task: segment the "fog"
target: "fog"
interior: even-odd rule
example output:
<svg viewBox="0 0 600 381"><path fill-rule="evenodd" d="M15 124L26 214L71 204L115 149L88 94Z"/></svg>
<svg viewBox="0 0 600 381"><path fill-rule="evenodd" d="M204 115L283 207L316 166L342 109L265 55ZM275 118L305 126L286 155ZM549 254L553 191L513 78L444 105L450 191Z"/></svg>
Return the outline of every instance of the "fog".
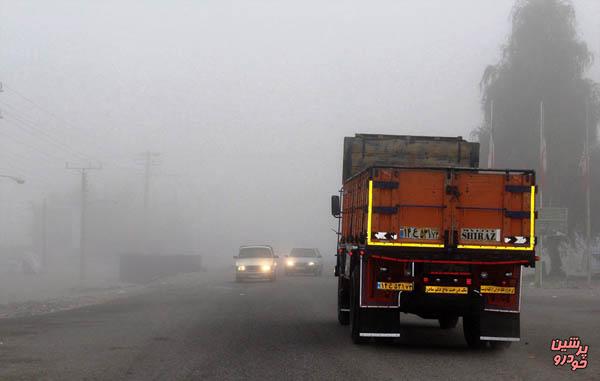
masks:
<svg viewBox="0 0 600 381"><path fill-rule="evenodd" d="M239 245L265 243L283 252L295 246L318 247L325 256L334 253L336 221L329 216L329 198L341 185L342 138L358 133L467 136L481 121L479 80L486 65L497 60L510 27L509 16L514 1L383 1L379 2L317 1L168 1L1 1L0 47L0 112L0 173L24 177L26 184L19 185L7 179L0 180L0 238L4 247L25 246L39 252L41 201L46 198L49 218L48 263L77 253L79 242L80 174L64 168L67 161L71 166L101 165L103 169L88 171L88 252L94 258L144 250L159 253L200 253L208 264L229 264ZM576 0L580 33L596 55L600 46L599 28L600 2ZM142 153L149 151L159 153L150 167L147 212L143 208L145 172ZM589 76L600 80L600 68L596 65Z"/></svg>

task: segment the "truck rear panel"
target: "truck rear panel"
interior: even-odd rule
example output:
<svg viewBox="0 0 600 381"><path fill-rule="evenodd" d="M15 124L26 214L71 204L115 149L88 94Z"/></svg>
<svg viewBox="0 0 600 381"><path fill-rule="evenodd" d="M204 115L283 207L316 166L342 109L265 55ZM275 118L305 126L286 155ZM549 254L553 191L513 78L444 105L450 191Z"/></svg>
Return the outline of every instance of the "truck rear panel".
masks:
<svg viewBox="0 0 600 381"><path fill-rule="evenodd" d="M500 171L473 169L442 168L374 167L351 178L343 186L343 207L342 242L351 242L365 244L370 247L386 247L428 249L428 253L450 249L457 253L483 251L489 254L515 251L532 252L534 243L535 197L534 173L530 171Z"/></svg>

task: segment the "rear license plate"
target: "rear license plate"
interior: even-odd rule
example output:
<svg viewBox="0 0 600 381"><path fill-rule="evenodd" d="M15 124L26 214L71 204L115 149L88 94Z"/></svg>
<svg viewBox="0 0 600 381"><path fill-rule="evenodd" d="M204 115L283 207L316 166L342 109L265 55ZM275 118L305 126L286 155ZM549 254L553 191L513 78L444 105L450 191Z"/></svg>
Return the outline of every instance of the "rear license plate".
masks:
<svg viewBox="0 0 600 381"><path fill-rule="evenodd" d="M425 288L425 292L428 293L454 294L467 294L468 292L468 288L466 287L460 287L440 286L426 286Z"/></svg>
<svg viewBox="0 0 600 381"><path fill-rule="evenodd" d="M396 282L392 283L388 282L377 282L377 289L380 290L402 291L412 291L414 287L413 283L405 282Z"/></svg>
<svg viewBox="0 0 600 381"><path fill-rule="evenodd" d="M487 285L483 285L479 288L481 293L502 294L515 294L515 288L513 287L504 287Z"/></svg>

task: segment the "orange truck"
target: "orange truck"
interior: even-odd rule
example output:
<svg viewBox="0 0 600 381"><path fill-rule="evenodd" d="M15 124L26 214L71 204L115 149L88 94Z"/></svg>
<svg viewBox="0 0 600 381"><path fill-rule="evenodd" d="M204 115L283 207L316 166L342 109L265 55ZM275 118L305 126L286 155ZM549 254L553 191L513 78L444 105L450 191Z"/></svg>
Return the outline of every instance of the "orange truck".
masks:
<svg viewBox="0 0 600 381"><path fill-rule="evenodd" d="M335 273L338 278L338 319L341 325L351 325L351 338L356 344L374 338L393 338L401 336L401 313L412 313L426 319L437 319L443 329L455 327L461 316L466 343L471 347L505 347L520 338L521 271L523 266L535 267L535 173L531 170L478 168L479 144L456 138L358 134L354 137L345 137L343 186L339 195L332 196L332 214L339 219L337 259Z"/></svg>

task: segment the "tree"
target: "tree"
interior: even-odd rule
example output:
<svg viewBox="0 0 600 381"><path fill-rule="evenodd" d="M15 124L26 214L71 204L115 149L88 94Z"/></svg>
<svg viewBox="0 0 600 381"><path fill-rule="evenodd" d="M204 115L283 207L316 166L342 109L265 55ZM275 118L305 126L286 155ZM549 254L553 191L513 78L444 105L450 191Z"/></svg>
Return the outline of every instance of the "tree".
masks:
<svg viewBox="0 0 600 381"><path fill-rule="evenodd" d="M544 204L569 208L570 228L582 230L585 204L582 195L581 178L578 166L583 151L587 122L590 127L590 139L595 142L597 138L596 126L600 113L600 89L598 84L584 76L593 61L593 57L586 44L577 36L575 11L571 2L566 0L517 0L512 12L512 29L506 43L502 48L502 57L499 62L486 68L481 81L482 97L481 104L485 117L482 126L475 131L481 143L482 157L486 157L490 132L489 111L492 100L494 105L493 127L496 166L515 168L540 168L540 101L544 106L544 131L547 149L547 172L543 186ZM592 168L600 168L596 154Z"/></svg>

